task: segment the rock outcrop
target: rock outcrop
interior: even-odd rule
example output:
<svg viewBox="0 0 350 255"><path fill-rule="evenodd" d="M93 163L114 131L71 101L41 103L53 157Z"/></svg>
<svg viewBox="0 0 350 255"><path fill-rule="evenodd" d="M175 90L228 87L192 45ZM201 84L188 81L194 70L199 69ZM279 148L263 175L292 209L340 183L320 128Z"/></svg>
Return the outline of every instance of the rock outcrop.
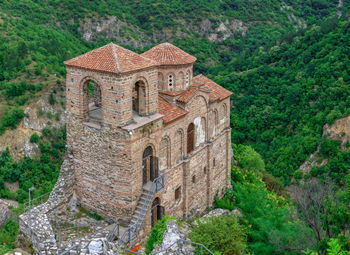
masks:
<svg viewBox="0 0 350 255"><path fill-rule="evenodd" d="M155 247L156 248L152 251L151 255L193 255L195 249L191 246L190 241L185 235L185 234L180 231L177 224L175 220L170 220L172 221L167 222L167 228L164 234L163 242Z"/></svg>
<svg viewBox="0 0 350 255"><path fill-rule="evenodd" d="M16 208L18 207L18 203L15 201L0 199L0 227L3 225L12 214L11 208Z"/></svg>

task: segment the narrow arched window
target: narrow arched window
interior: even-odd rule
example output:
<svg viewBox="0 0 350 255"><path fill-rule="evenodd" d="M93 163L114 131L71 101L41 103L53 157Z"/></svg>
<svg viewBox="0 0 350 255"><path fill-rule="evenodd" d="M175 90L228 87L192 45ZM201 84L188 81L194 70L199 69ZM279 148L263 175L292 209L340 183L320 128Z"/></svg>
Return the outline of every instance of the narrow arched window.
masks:
<svg viewBox="0 0 350 255"><path fill-rule="evenodd" d="M172 90L173 89L174 81L174 76L171 74L169 74L168 77L168 86L169 90Z"/></svg>
<svg viewBox="0 0 350 255"><path fill-rule="evenodd" d="M225 104L223 104L223 117L226 118L227 116L227 105Z"/></svg>
<svg viewBox="0 0 350 255"><path fill-rule="evenodd" d="M169 167L170 155L170 142L168 137L166 137L161 140L160 145L159 160L160 170L163 170L168 168Z"/></svg>
<svg viewBox="0 0 350 255"><path fill-rule="evenodd" d="M132 110L139 115L145 115L146 111L146 86L144 82L143 81L139 81L135 83L132 90Z"/></svg>
<svg viewBox="0 0 350 255"><path fill-rule="evenodd" d="M183 136L183 132L180 128L176 133L175 135L174 146L173 152L176 162L181 159L184 153L183 152L183 140L184 140Z"/></svg>
<svg viewBox="0 0 350 255"><path fill-rule="evenodd" d="M185 81L185 87L186 89L189 85L190 81L190 72L188 71L186 72Z"/></svg>
<svg viewBox="0 0 350 255"><path fill-rule="evenodd" d="M190 123L187 130L187 153L189 153L193 151L194 150L194 146L195 138L194 140L195 131L194 124L192 123Z"/></svg>

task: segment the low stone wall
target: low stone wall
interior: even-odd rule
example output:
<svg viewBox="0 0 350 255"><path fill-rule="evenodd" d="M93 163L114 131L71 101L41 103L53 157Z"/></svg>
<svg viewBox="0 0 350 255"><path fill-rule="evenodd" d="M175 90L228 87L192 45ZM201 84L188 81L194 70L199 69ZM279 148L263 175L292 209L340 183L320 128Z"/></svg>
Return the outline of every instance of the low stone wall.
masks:
<svg viewBox="0 0 350 255"><path fill-rule="evenodd" d="M73 189L74 173L73 164L71 163L72 157L69 155L67 159L62 164L59 178L47 201L23 214L19 218L20 230L23 235L31 241L35 250L39 254L57 254L58 249L54 232L50 223L48 216L49 213L60 206L67 204L73 194Z"/></svg>

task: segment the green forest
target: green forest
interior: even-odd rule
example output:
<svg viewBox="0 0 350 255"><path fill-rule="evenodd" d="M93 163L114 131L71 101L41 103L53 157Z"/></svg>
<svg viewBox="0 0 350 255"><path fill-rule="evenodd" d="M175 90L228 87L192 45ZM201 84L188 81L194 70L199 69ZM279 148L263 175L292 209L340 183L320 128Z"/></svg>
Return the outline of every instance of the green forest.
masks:
<svg viewBox="0 0 350 255"><path fill-rule="evenodd" d="M82 0L2 0L0 4L0 137L8 130L15 130L26 115L24 109L41 96L44 90L51 90L48 102L52 105L58 104L56 97L56 87L64 91L65 71L64 61L112 41L137 52L143 52L158 43L169 41L198 58L195 68L196 73L203 73L221 85L233 92L231 114L232 144L236 163L232 167L232 190L228 190L224 198L216 200L215 208L240 209L243 216L239 218L223 218L192 230L191 240L205 244L219 254L350 254L350 144L340 145L339 141L329 139L323 135L323 126L350 115L350 29L349 1L345 1L340 5L338 0L283 0L196 0L190 1L168 0L123 1L117 0L90 1ZM13 152L8 149L0 152L0 198L15 200L20 203L20 208L15 210L15 216L23 212L24 203L28 201L28 188L35 186L34 197L48 193L56 182L65 153L66 132L64 128L47 127L39 134L33 134L29 141L39 147L39 154L33 158L14 159ZM84 40L81 28L85 22L97 22L112 15L129 26L122 31L123 42L106 34L99 34L90 41ZM240 20L248 28L245 34L236 33L224 40L211 41L201 29L204 18L215 25L228 20ZM13 216L0 229L0 255L15 248L18 231L17 219ZM317 153L319 161L326 160L327 164L312 167L310 172L305 173L299 168L313 153ZM19 182L19 189L15 192L9 190L4 183ZM294 194L302 194L305 199L297 199L290 191L290 187L294 188ZM215 238L210 234L216 231L221 238ZM164 229L164 221L159 228ZM222 232L232 234L222 236Z"/></svg>

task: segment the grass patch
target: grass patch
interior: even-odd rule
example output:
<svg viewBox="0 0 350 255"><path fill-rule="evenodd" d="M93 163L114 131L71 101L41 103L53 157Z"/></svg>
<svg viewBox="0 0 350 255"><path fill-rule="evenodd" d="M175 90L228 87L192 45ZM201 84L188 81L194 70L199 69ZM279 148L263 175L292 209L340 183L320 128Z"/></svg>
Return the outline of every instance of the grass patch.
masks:
<svg viewBox="0 0 350 255"><path fill-rule="evenodd" d="M103 217L96 213L88 210L82 207L79 207L79 213L77 214L77 218L80 218L84 216L81 214L84 214L91 218L92 218L99 221L104 219Z"/></svg>
<svg viewBox="0 0 350 255"><path fill-rule="evenodd" d="M175 218L167 216L165 216L159 221L158 221L152 229L148 238L145 245L146 253L146 254L150 254L156 245L161 243L163 240L163 235L166 229L166 223L171 220L175 220Z"/></svg>

